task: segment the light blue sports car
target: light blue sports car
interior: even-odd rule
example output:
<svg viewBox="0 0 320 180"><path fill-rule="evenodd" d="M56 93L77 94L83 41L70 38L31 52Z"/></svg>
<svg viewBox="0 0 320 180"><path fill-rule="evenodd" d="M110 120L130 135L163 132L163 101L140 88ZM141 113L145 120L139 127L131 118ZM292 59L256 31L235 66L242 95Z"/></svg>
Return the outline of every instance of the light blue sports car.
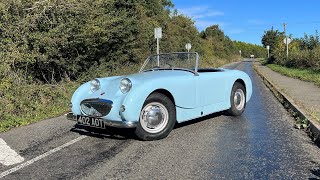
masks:
<svg viewBox="0 0 320 180"><path fill-rule="evenodd" d="M137 137L143 140L155 140L165 138L173 130L175 124L190 120L213 113L226 110L230 115L237 116L241 115L245 109L246 105L252 94L252 85L251 80L247 74L241 71L235 70L229 70L220 68L204 69L198 68L199 57L197 53L188 53L183 52L179 53L159 54L148 57L138 73L124 76L117 76L95 79L80 86L74 93L71 100L72 106L72 112L66 115L69 120L74 120L81 125L105 129L108 126L123 128L135 128L135 133Z"/></svg>

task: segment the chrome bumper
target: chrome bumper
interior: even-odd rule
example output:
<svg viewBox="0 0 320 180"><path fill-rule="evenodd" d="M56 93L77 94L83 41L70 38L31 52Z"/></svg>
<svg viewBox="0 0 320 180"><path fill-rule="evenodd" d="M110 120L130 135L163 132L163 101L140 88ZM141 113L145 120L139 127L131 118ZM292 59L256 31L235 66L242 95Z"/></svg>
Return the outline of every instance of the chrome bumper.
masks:
<svg viewBox="0 0 320 180"><path fill-rule="evenodd" d="M118 121L115 121L105 120L104 122L106 126L120 128L133 128L137 126L137 123L135 122ZM72 114L74 113L71 113L71 112L66 115L67 119L73 121L77 121L76 116L76 115Z"/></svg>

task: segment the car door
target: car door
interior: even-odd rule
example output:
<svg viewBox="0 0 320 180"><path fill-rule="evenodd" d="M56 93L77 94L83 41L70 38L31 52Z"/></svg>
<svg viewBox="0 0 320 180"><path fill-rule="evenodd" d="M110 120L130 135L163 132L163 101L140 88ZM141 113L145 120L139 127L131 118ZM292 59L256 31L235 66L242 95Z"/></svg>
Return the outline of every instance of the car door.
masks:
<svg viewBox="0 0 320 180"><path fill-rule="evenodd" d="M225 76L222 72L201 72L197 78L196 84L197 88L197 94L198 100L197 104L201 107L213 104L221 103L222 102L226 99L226 95L230 93L225 91L227 90L226 86L227 84Z"/></svg>
<svg viewBox="0 0 320 180"><path fill-rule="evenodd" d="M182 72L186 74L183 76L173 78L169 79L166 80L166 86L170 86L168 88L173 95L175 100L176 106L183 108L189 109L193 109L197 107L198 107L197 98L196 88L197 76L195 76L191 73L187 74L188 73Z"/></svg>

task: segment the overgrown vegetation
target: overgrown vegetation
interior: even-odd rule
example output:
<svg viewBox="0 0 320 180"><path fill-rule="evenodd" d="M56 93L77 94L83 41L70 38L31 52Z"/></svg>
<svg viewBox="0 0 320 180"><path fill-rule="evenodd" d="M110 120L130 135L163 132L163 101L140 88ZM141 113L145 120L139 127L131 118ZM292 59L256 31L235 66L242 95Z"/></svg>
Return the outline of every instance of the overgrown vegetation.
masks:
<svg viewBox="0 0 320 180"><path fill-rule="evenodd" d="M286 46L283 42L285 37L284 33L280 31L272 29L265 32L262 38L262 44L265 46L269 45L271 47L270 52L270 57L267 61L268 66L273 70L285 75L291 77L307 81L313 82L320 87L320 41L319 36L317 31L315 35L306 35L302 38L290 38L294 40L289 44L289 55L287 58L286 51Z"/></svg>
<svg viewBox="0 0 320 180"><path fill-rule="evenodd" d="M272 30L266 31L262 39L262 43L264 46L271 45L271 56L268 61L269 63L273 63L287 67L292 68L309 69L315 72L319 72L320 68L320 45L319 36L317 31L315 35L306 35L302 38L293 38L293 41L289 45L289 55L287 58L286 51L286 46L283 42L285 37L284 33L271 29Z"/></svg>
<svg viewBox="0 0 320 180"><path fill-rule="evenodd" d="M186 43L192 43L192 50L200 53L202 67L219 66L239 59L238 50L244 46L251 52L249 54L255 53L255 49L261 47L255 46L251 48L249 44L235 43L223 33L217 25L212 25L202 32L198 31L191 19L174 11L174 7L170 0L96 0L92 1L86 0L45 0L41 1L33 0L18 1L12 0L2 0L0 4L0 116L0 132L12 127L23 125L60 114L68 110L69 101L72 93L79 84L92 78L106 76L136 72L138 68L148 55L155 53L155 42L153 31L155 27L163 27L163 37L161 41L161 52L185 51L184 47Z"/></svg>
<svg viewBox="0 0 320 180"><path fill-rule="evenodd" d="M262 58L267 56L267 52L266 48L263 47L259 45L255 45L243 42L238 41L234 41L235 44L238 50L241 50L242 57L246 57L247 58L251 56L249 55L254 55L254 57L258 57Z"/></svg>

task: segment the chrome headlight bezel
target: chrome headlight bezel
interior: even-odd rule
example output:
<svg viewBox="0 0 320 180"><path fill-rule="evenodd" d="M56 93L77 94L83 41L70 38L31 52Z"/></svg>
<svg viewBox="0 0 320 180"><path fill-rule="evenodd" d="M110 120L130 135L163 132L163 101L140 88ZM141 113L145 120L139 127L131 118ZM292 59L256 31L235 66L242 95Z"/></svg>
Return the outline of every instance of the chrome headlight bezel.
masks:
<svg viewBox="0 0 320 180"><path fill-rule="evenodd" d="M97 79L93 79L95 80L90 81L91 89L92 92L95 92L99 90L101 86L100 85L100 81Z"/></svg>
<svg viewBox="0 0 320 180"><path fill-rule="evenodd" d="M120 84L119 89L120 89L122 93L126 93L130 91L132 87L132 83L130 79L126 78L123 78L120 82Z"/></svg>

